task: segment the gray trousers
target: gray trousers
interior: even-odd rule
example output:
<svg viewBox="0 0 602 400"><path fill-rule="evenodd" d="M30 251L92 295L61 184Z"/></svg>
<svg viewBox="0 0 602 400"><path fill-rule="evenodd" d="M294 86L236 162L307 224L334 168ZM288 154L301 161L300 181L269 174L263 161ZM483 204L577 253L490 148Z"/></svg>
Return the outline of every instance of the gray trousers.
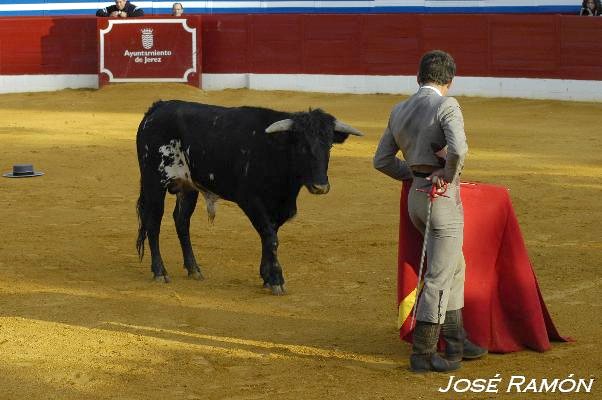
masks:
<svg viewBox="0 0 602 400"><path fill-rule="evenodd" d="M432 206L429 235L427 243L424 285L418 297L418 307L416 313L416 319L420 321L443 324L446 312L463 308L464 304L464 291L465 263L462 251L464 218L463 207L461 201L459 183L449 184L446 194L450 198L442 197L437 197ZM423 178L415 177L409 194L408 203L409 215L414 225L424 236L429 203L428 194L416 191L416 189L430 190L431 182Z"/></svg>

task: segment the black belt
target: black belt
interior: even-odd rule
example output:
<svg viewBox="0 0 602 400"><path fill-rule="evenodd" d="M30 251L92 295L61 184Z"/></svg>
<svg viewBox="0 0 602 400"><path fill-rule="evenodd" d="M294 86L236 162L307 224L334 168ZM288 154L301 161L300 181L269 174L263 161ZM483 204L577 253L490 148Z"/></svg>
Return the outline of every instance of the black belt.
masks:
<svg viewBox="0 0 602 400"><path fill-rule="evenodd" d="M426 178L430 176L431 174L432 173L428 173L412 171L412 174L417 177L422 178Z"/></svg>

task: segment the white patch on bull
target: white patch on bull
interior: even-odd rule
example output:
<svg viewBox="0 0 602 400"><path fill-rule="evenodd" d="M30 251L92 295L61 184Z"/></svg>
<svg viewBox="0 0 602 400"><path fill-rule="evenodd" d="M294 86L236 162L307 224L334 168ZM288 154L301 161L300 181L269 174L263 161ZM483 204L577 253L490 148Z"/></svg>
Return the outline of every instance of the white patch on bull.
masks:
<svg viewBox="0 0 602 400"><path fill-rule="evenodd" d="M161 156L161 162L158 168L161 175L161 181L163 185L167 185L171 182L178 182L181 184L193 185L189 166L185 155L182 150L181 141L173 139L167 144L159 147L159 152Z"/></svg>
<svg viewBox="0 0 602 400"><path fill-rule="evenodd" d="M158 168L162 178L161 179L162 184L166 186L171 183L176 183L180 186L185 185L189 185L195 188L201 193L205 199L209 222L213 224L216 214L216 203L220 198L219 196L206 189L198 183L193 181L190 171L190 168L187 161L190 147L183 151L180 141L173 139L167 144L159 147L159 151L161 158L161 162ZM210 172L209 178L214 181L214 175Z"/></svg>

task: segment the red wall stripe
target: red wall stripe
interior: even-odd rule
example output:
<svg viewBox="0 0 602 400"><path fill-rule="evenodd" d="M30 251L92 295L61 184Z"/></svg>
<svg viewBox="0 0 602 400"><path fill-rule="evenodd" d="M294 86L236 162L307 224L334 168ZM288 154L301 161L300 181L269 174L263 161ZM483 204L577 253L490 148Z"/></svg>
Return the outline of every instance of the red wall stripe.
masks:
<svg viewBox="0 0 602 400"><path fill-rule="evenodd" d="M190 19L203 19L203 71L209 73L281 73L383 75L415 75L420 54L437 47L452 53L457 60L459 76L521 77L602 80L602 18L583 18L560 15L513 15L353 14L277 14L227 15L191 15ZM36 17L0 18L0 75L47 74L93 74L97 72L96 17L80 17Z"/></svg>

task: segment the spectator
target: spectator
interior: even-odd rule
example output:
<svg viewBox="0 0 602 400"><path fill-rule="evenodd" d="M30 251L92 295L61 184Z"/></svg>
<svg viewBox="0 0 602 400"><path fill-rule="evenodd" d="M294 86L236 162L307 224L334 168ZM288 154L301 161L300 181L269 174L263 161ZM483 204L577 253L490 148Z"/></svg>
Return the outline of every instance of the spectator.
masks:
<svg viewBox="0 0 602 400"><path fill-rule="evenodd" d="M582 16L599 16L600 14L600 8L598 3L597 0L583 0L581 9L580 14Z"/></svg>
<svg viewBox="0 0 602 400"><path fill-rule="evenodd" d="M122 18L137 17L141 17L145 15L143 9L138 7L126 0L115 0L115 4L97 11L96 14L97 17L118 17Z"/></svg>
<svg viewBox="0 0 602 400"><path fill-rule="evenodd" d="M172 6L172 16L177 17L182 17L182 15L184 11L182 4L178 2L174 2Z"/></svg>

